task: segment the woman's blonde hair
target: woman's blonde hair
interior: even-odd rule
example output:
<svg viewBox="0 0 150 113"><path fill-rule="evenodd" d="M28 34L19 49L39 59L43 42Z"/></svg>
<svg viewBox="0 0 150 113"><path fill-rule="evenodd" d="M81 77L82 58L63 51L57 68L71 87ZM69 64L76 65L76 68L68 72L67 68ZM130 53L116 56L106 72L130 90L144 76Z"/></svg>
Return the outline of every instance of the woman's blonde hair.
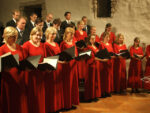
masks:
<svg viewBox="0 0 150 113"><path fill-rule="evenodd" d="M78 21L77 24L78 29L80 27L78 26L85 23L81 20L82 21Z"/></svg>
<svg viewBox="0 0 150 113"><path fill-rule="evenodd" d="M34 27L31 31L30 36L30 40L34 39L33 38L33 34L34 36L38 31L41 35L42 38L43 33L41 28L40 27Z"/></svg>
<svg viewBox="0 0 150 113"><path fill-rule="evenodd" d="M57 33L57 32L56 28L52 27L48 27L45 32L46 39L49 39L49 34Z"/></svg>
<svg viewBox="0 0 150 113"><path fill-rule="evenodd" d="M119 38L122 36L124 40L124 35L120 33L119 33L116 38L115 43L118 44L119 44ZM124 42L123 41L123 43L124 43Z"/></svg>
<svg viewBox="0 0 150 113"><path fill-rule="evenodd" d="M104 32L102 36L103 41L105 37L111 35L107 32Z"/></svg>
<svg viewBox="0 0 150 113"><path fill-rule="evenodd" d="M3 36L4 40L4 42L7 42L8 38L13 37L15 37L17 41L18 35L18 31L13 27L6 27L4 30Z"/></svg>
<svg viewBox="0 0 150 113"><path fill-rule="evenodd" d="M81 20L82 21L78 21L77 24L78 25L83 24L85 23Z"/></svg>
<svg viewBox="0 0 150 113"><path fill-rule="evenodd" d="M75 30L73 28L69 27L68 26L65 30L65 32L63 36L63 40L66 40L68 32L69 33L70 33L74 34L75 32Z"/></svg>

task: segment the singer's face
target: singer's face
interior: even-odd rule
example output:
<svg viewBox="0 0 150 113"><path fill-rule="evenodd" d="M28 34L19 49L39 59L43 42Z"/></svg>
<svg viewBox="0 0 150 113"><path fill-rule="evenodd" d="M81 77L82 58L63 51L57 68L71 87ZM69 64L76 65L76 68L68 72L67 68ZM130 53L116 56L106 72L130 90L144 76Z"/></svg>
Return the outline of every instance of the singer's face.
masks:
<svg viewBox="0 0 150 113"><path fill-rule="evenodd" d="M56 32L52 33L51 34L50 32L49 37L51 40L51 41L55 41L54 40L56 37Z"/></svg>
<svg viewBox="0 0 150 113"><path fill-rule="evenodd" d="M140 40L136 40L134 43L136 47L137 46L140 44Z"/></svg>
<svg viewBox="0 0 150 113"><path fill-rule="evenodd" d="M124 37L122 36L120 36L118 42L120 43L118 44L123 44L124 40Z"/></svg>
<svg viewBox="0 0 150 113"><path fill-rule="evenodd" d="M32 41L35 43L37 43L41 41L41 37L42 37L40 32L35 32L37 33L32 36Z"/></svg>
<svg viewBox="0 0 150 113"><path fill-rule="evenodd" d="M11 45L15 43L17 39L17 37L15 36L10 36L7 41L8 44Z"/></svg>
<svg viewBox="0 0 150 113"><path fill-rule="evenodd" d="M67 38L67 40L71 40L73 38L74 34L72 32L68 32L66 36Z"/></svg>
<svg viewBox="0 0 150 113"><path fill-rule="evenodd" d="M92 36L90 39L90 43L93 44L95 43L95 36Z"/></svg>
<svg viewBox="0 0 150 113"><path fill-rule="evenodd" d="M96 27L93 27L91 30L91 34L94 35L96 34Z"/></svg>

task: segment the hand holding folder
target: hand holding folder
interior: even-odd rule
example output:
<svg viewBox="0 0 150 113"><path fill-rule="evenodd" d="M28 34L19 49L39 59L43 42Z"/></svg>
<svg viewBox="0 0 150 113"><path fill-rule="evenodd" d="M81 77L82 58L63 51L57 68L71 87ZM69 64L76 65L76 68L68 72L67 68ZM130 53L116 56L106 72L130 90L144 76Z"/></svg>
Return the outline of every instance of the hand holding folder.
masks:
<svg viewBox="0 0 150 113"><path fill-rule="evenodd" d="M57 68L57 67L59 56L52 56L50 57L44 58L43 62L38 65L38 69L43 70L56 70Z"/></svg>
<svg viewBox="0 0 150 113"><path fill-rule="evenodd" d="M88 51L80 52L76 58L75 59L77 60L86 59L91 57L91 50L86 50Z"/></svg>
<svg viewBox="0 0 150 113"><path fill-rule="evenodd" d="M77 41L76 44L77 48L81 48L79 49L84 48L86 47L86 44L84 40L79 40L81 41Z"/></svg>
<svg viewBox="0 0 150 113"><path fill-rule="evenodd" d="M20 62L19 68L22 70L31 69L29 70L37 69L39 61L40 61L41 55L36 55L38 56L31 56L21 61Z"/></svg>
<svg viewBox="0 0 150 113"><path fill-rule="evenodd" d="M116 55L116 56L120 56L124 58L129 59L130 58L130 54L128 50L119 50L121 51L117 54Z"/></svg>
<svg viewBox="0 0 150 113"><path fill-rule="evenodd" d="M13 55L9 52L1 56L0 57L0 66L1 64L0 68L0 72L4 71L5 70L9 70L9 69L14 67L18 67L19 63L19 55L17 54Z"/></svg>
<svg viewBox="0 0 150 113"><path fill-rule="evenodd" d="M134 53L133 56L138 59L141 60L145 57L145 55L141 57L138 55Z"/></svg>
<svg viewBox="0 0 150 113"><path fill-rule="evenodd" d="M105 49L99 50L95 55L95 57L97 57L101 59L111 59L111 58L110 54L106 48Z"/></svg>
<svg viewBox="0 0 150 113"><path fill-rule="evenodd" d="M69 61L73 59L74 57L75 59L75 46L72 47L67 49L58 54L59 56L59 60L62 61Z"/></svg>

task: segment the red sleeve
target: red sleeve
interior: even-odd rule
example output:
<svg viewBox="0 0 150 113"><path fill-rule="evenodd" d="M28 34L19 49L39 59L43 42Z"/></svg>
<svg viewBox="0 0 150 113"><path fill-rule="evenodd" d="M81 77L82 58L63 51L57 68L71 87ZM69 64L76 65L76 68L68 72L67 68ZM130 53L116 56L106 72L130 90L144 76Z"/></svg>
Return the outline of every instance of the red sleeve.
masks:
<svg viewBox="0 0 150 113"><path fill-rule="evenodd" d="M141 55L144 55L142 47L140 47L140 51Z"/></svg>
<svg viewBox="0 0 150 113"><path fill-rule="evenodd" d="M90 48L88 45L87 50L91 50L92 51L91 54L91 58L87 59L87 63L90 64L91 64L95 61L95 57L94 52L93 53L91 46Z"/></svg>
<svg viewBox="0 0 150 113"><path fill-rule="evenodd" d="M150 55L150 45L148 45L146 49L146 58L148 59Z"/></svg>
<svg viewBox="0 0 150 113"><path fill-rule="evenodd" d="M22 45L24 46L22 46L24 51L25 57L28 57L29 55L29 46L28 42L27 42Z"/></svg>
<svg viewBox="0 0 150 113"><path fill-rule="evenodd" d="M84 34L84 38L88 37L87 33L84 31L83 30Z"/></svg>
<svg viewBox="0 0 150 113"><path fill-rule="evenodd" d="M63 51L68 48L67 43L63 41L60 45L60 50Z"/></svg>
<svg viewBox="0 0 150 113"><path fill-rule="evenodd" d="M116 39L116 37L114 33L112 32L113 43Z"/></svg>
<svg viewBox="0 0 150 113"><path fill-rule="evenodd" d="M100 36L100 40L99 38L100 42L103 40L103 32Z"/></svg>
<svg viewBox="0 0 150 113"><path fill-rule="evenodd" d="M2 47L0 47L0 56L3 55Z"/></svg>
<svg viewBox="0 0 150 113"><path fill-rule="evenodd" d="M119 53L118 46L117 44L114 44L113 48L114 46L114 53L118 53L117 54Z"/></svg>
<svg viewBox="0 0 150 113"><path fill-rule="evenodd" d="M98 42L100 42L100 38L96 35L95 43L96 42L100 43Z"/></svg>
<svg viewBox="0 0 150 113"><path fill-rule="evenodd" d="M134 49L133 51L133 45L130 49L130 54L133 58Z"/></svg>
<svg viewBox="0 0 150 113"><path fill-rule="evenodd" d="M79 31L77 29L75 32L75 35L74 35L76 39L76 41L79 41L79 36L80 38Z"/></svg>
<svg viewBox="0 0 150 113"><path fill-rule="evenodd" d="M53 54L52 51L50 47L50 46L45 43L44 45L44 49L45 53L44 51L45 56L44 54L45 57L54 56L54 52Z"/></svg>

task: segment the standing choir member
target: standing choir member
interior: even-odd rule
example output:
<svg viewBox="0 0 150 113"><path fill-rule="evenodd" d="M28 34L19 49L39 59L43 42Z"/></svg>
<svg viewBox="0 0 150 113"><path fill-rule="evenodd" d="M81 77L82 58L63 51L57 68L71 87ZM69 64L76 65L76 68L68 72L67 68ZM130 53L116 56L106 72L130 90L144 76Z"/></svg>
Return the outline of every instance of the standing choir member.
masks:
<svg viewBox="0 0 150 113"><path fill-rule="evenodd" d="M148 45L146 49L146 56L147 60L145 72L145 76L150 76L150 45Z"/></svg>
<svg viewBox="0 0 150 113"><path fill-rule="evenodd" d="M100 68L101 74L101 85L102 97L105 96L103 97L107 96L111 96L111 92L115 91L114 90L113 74L113 60L114 56L111 56L111 59L105 62L101 62L101 66L102 65ZM106 49L105 48L109 51L107 52L114 52L112 46L111 42L110 44L109 42L110 38L109 33L105 32L103 35L103 40L100 44L100 50L102 49Z"/></svg>
<svg viewBox="0 0 150 113"><path fill-rule="evenodd" d="M148 45L146 49L146 59L147 59L145 71L144 75L145 77L150 76L150 45ZM145 89L149 89L150 91L150 83L145 83L144 87Z"/></svg>
<svg viewBox="0 0 150 113"><path fill-rule="evenodd" d="M45 95L44 78L45 77L44 75L45 73L37 69L31 71L29 71L26 76L28 76L28 95L29 109L30 111L28 112L37 113L45 113ZM25 51L25 53L27 57L41 55L41 57L39 62L40 64L43 60L44 56L44 44L39 41L41 41L42 33L43 35L42 30L42 29L38 27L34 27L36 28L33 28L30 34L30 40L23 44L23 48Z"/></svg>
<svg viewBox="0 0 150 113"><path fill-rule="evenodd" d="M103 34L106 32L110 33L109 34L110 40L109 38L109 43L113 44L116 38L115 34L111 31L112 29L112 24L111 23L107 23L105 27L105 31L101 34L100 39L101 42L102 40Z"/></svg>
<svg viewBox="0 0 150 113"><path fill-rule="evenodd" d="M143 52L142 47L139 46L140 42L140 40L137 36L134 40L134 44L133 45L130 49L131 60L130 63L129 67L128 80L128 87L133 89L132 90L131 92L134 93L132 92L137 92L137 93L139 92L138 88L142 88L142 83L141 79L142 71L142 63L141 59L142 60L141 58L143 57Z"/></svg>
<svg viewBox="0 0 150 113"><path fill-rule="evenodd" d="M85 40L86 36L87 38L87 34L84 30L83 32L84 25L84 22L83 21L79 21L78 24L78 28L75 32L75 36L77 41L84 40Z"/></svg>
<svg viewBox="0 0 150 113"><path fill-rule="evenodd" d="M100 64L99 60L100 61L103 59L96 58L95 55L99 50L95 45L95 40L96 36L94 35L90 35L92 36L89 36L87 44L87 49L92 51L92 53L91 58L90 58L86 60L87 76L85 78L85 100L90 101L99 97L101 97L101 93L100 80L100 72L99 67L100 69Z"/></svg>
<svg viewBox="0 0 150 113"><path fill-rule="evenodd" d="M83 16L82 19L83 23L84 21L84 26L83 30L86 31L86 32L89 36L90 32L90 27L91 29L90 25L86 24L88 23L88 20L86 16Z"/></svg>
<svg viewBox="0 0 150 113"><path fill-rule="evenodd" d="M126 59L124 57L120 56L119 56L115 58L114 61L114 90L118 93L120 93L126 89ZM120 32L116 38L116 40L114 44L114 51L116 54L120 53L121 50L127 50L126 45L124 43L124 37Z"/></svg>
<svg viewBox="0 0 150 113"><path fill-rule="evenodd" d="M6 23L6 27L10 26L15 27L16 27L17 23L18 18L19 20L20 15L20 11L16 9L15 8L12 12L12 19Z"/></svg>
<svg viewBox="0 0 150 113"><path fill-rule="evenodd" d="M83 21L79 21L78 24L78 30L76 30L75 35L75 37L76 41L85 40L86 37L87 39L87 35L86 31L83 31L84 26L84 22ZM86 70L87 72L87 69L85 67L85 63L86 63L84 59L79 60L81 61L77 61L78 69L79 76L79 80L83 80L87 74ZM84 50L84 48L78 48L78 52L83 52Z"/></svg>
<svg viewBox="0 0 150 113"><path fill-rule="evenodd" d="M49 75L48 73L46 76L46 95L45 99L46 103L46 113L51 112L55 112L59 110L64 108L63 90L63 83L62 79L63 75L62 72L62 68L63 68L61 64L61 61L58 61L57 68L57 69L52 72L54 74ZM45 31L46 41L44 45L45 51L45 57L54 56L60 53L61 51L59 45L55 42L54 41L56 37L57 32L56 28L52 27L48 27L50 28L47 28L46 33Z"/></svg>
<svg viewBox="0 0 150 113"><path fill-rule="evenodd" d="M67 12L69 11L65 12L65 14L64 15L66 20L65 20L61 23L60 30L62 38L65 31L66 28L70 26L70 24L74 24L75 26L75 24L71 19L71 12Z"/></svg>
<svg viewBox="0 0 150 113"><path fill-rule="evenodd" d="M90 31L90 35L95 35L95 42L99 43L100 42L100 38L99 37L96 33L96 27L95 26L91 26Z"/></svg>
<svg viewBox="0 0 150 113"><path fill-rule="evenodd" d="M8 69L6 70L1 73L2 74L1 87L1 107L2 113L26 113L28 112L27 103L26 91L24 83L24 73L23 71L19 71L17 67L12 67L14 68ZM25 58L22 47L20 45L16 44L17 39L18 35L18 34L17 30L13 27L6 27L4 31L4 32L3 36L5 44L0 47L0 56L9 52L11 52L12 55L18 54L19 56L19 61L21 61Z"/></svg>
<svg viewBox="0 0 150 113"><path fill-rule="evenodd" d="M64 107L65 109L69 109L72 108L72 105L78 105L79 103L79 93L78 82L78 78L77 67L76 62L74 59L62 65L63 69L62 73L63 77L63 83L64 99ZM63 40L60 45L61 51L63 51L68 48L72 48L70 47L75 46L75 42L73 41L74 33L74 29L70 27L66 28L64 35ZM77 50L75 50L75 53L77 57Z"/></svg>

